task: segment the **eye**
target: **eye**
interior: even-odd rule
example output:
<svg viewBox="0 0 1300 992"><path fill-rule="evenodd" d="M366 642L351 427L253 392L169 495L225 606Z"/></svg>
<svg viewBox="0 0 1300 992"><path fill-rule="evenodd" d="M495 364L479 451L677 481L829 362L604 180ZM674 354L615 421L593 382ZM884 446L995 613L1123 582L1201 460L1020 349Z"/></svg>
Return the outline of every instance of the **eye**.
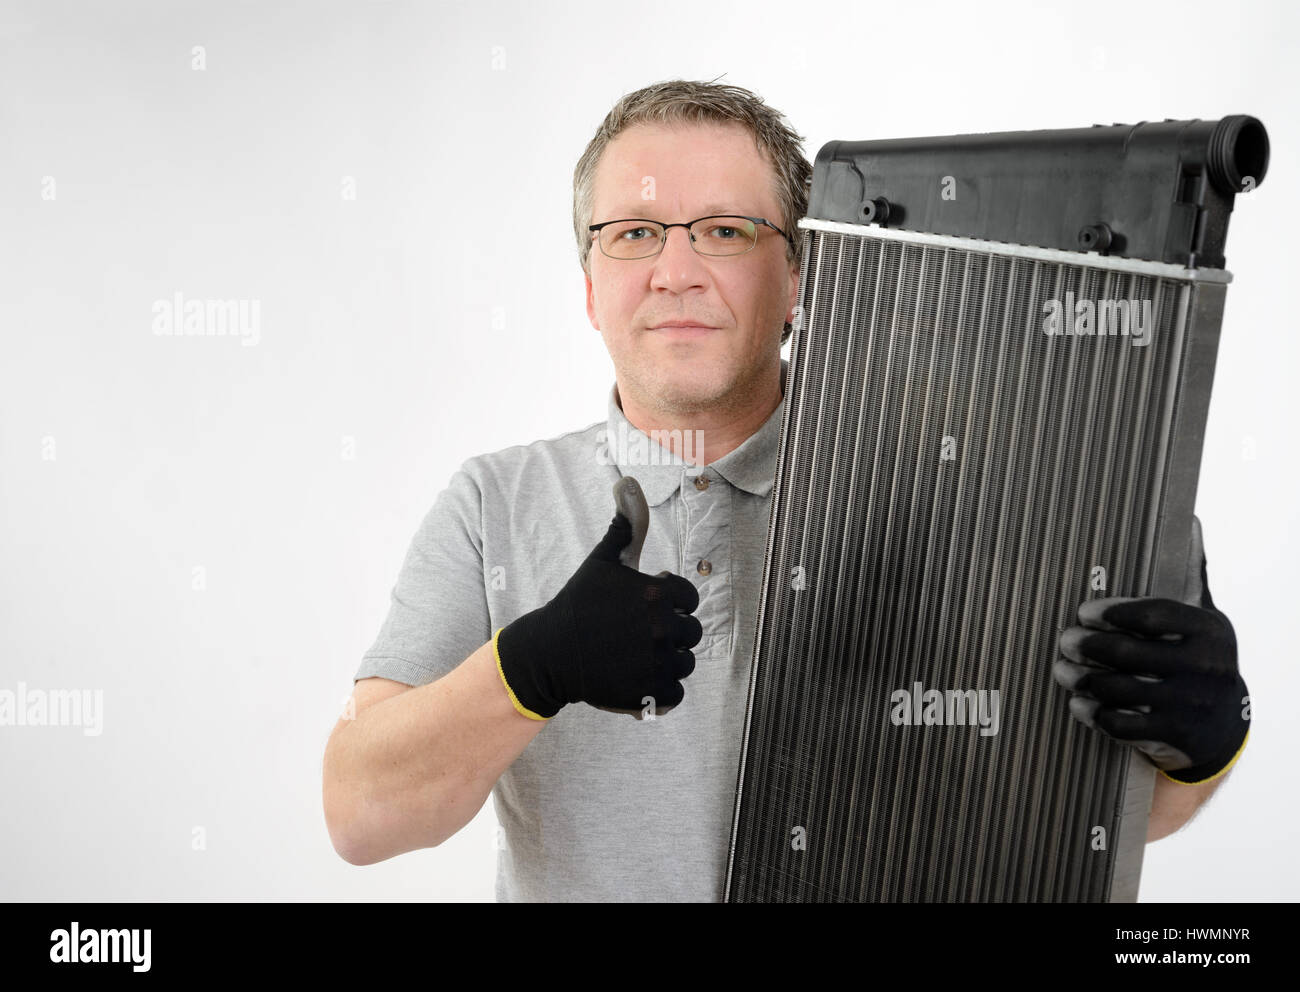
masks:
<svg viewBox="0 0 1300 992"><path fill-rule="evenodd" d="M620 234L620 238L630 241L644 240L648 236L653 236L653 232L649 228L643 227L627 229ZM632 235L641 235L639 238Z"/></svg>

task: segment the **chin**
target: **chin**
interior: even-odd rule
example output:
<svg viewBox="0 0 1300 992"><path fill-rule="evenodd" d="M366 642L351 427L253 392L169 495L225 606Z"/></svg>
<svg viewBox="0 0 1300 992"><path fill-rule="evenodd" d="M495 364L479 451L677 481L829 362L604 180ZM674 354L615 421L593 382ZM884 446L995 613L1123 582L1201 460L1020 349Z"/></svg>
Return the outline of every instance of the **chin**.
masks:
<svg viewBox="0 0 1300 992"><path fill-rule="evenodd" d="M707 406L726 396L734 384L734 372L728 367L701 367L698 363L680 373L676 371L660 380L660 392L665 400L681 406Z"/></svg>

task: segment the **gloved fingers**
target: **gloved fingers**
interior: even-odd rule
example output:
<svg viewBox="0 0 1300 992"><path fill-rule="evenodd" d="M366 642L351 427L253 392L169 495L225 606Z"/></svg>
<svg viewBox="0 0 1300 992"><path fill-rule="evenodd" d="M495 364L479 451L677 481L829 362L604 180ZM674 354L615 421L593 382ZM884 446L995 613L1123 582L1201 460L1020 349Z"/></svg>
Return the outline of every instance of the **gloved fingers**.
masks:
<svg viewBox="0 0 1300 992"><path fill-rule="evenodd" d="M1105 705L1127 708L1136 708L1160 703L1166 695L1161 682L1121 673L1098 667L1078 664L1059 659L1053 667L1053 675L1057 682L1072 692L1098 701Z"/></svg>
<svg viewBox="0 0 1300 992"><path fill-rule="evenodd" d="M1144 674L1158 677L1186 671L1188 667L1187 653L1178 649L1182 646L1176 643L1142 640L1122 631L1110 632L1081 627L1070 627L1060 635L1058 646L1061 652L1067 658L1081 665L1095 664L1132 674Z"/></svg>
<svg viewBox="0 0 1300 992"><path fill-rule="evenodd" d="M693 583L685 578L666 571L662 571L655 576L665 599L676 609L689 613L693 612L699 606L699 594Z"/></svg>
<svg viewBox="0 0 1300 992"><path fill-rule="evenodd" d="M669 674L676 680L681 680L687 678L694 672L696 664L694 653L688 649L681 649L671 652L668 667Z"/></svg>
<svg viewBox="0 0 1300 992"><path fill-rule="evenodd" d="M1052 674L1055 681L1064 688L1074 692L1081 679L1085 678L1087 674L1097 671L1104 671L1108 670L1095 665L1064 659L1059 659L1053 664Z"/></svg>
<svg viewBox="0 0 1300 992"><path fill-rule="evenodd" d="M1082 695L1073 695L1068 706L1072 715L1086 725L1101 731L1114 739L1136 746L1144 744L1143 750L1154 756L1153 748L1172 754L1177 749L1182 737L1176 730L1177 720L1159 709L1142 708L1141 712L1130 707L1109 705Z"/></svg>
<svg viewBox="0 0 1300 992"><path fill-rule="evenodd" d="M1120 630L1156 639L1172 636L1193 637L1213 634L1220 628L1221 620L1217 613L1171 599L1150 598L1111 597L1083 602L1078 610L1078 619L1084 626L1103 631Z"/></svg>
<svg viewBox="0 0 1300 992"><path fill-rule="evenodd" d="M684 688L677 679L666 678L661 681L653 698L657 714L664 713L680 704L684 698Z"/></svg>
<svg viewBox="0 0 1300 992"><path fill-rule="evenodd" d="M1152 739L1153 718L1150 713L1134 712L1124 708L1106 706L1098 700L1075 694L1068 703L1071 715L1085 725L1102 731L1115 739L1130 743L1135 741Z"/></svg>
<svg viewBox="0 0 1300 992"><path fill-rule="evenodd" d="M692 648L701 642L703 634L701 620L690 614L678 613L674 612L671 617L673 641L677 647L687 649Z"/></svg>
<svg viewBox="0 0 1300 992"><path fill-rule="evenodd" d="M650 612L650 631L653 641L669 641L673 647L694 647L702 638L702 623L692 615L667 608L660 602Z"/></svg>
<svg viewBox="0 0 1300 992"><path fill-rule="evenodd" d="M1160 736L1157 727L1162 721L1157 717L1143 713L1131 713L1119 708L1105 706L1098 701L1075 695L1070 702L1071 715L1086 725L1102 731L1112 738L1136 748L1148 756L1157 766L1169 771L1191 767L1194 761L1183 751L1150 735Z"/></svg>

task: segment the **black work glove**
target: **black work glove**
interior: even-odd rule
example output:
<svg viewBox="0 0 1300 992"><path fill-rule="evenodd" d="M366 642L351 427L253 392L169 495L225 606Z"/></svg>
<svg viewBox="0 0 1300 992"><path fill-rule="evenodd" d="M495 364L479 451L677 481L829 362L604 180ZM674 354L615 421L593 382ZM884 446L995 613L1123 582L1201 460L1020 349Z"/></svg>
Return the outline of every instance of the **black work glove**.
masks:
<svg viewBox="0 0 1300 992"><path fill-rule="evenodd" d="M1200 523L1194 518L1184 602L1157 598L1106 598L1083 603L1077 612L1081 625L1063 631L1058 646L1068 660L1058 660L1052 671L1057 682L1074 694L1068 703L1073 717L1143 751L1170 780L1196 785L1226 772L1244 747L1250 724L1249 692L1238 669L1235 635L1229 619L1215 608L1209 593Z"/></svg>
<svg viewBox="0 0 1300 992"><path fill-rule="evenodd" d="M586 702L598 708L637 716L653 705L656 716L668 712L685 698L681 681L693 672L696 660L690 649L702 639L702 624L691 614L699 604L699 594L691 582L666 570L653 577L636 570L650 517L644 496L635 478L623 477L613 486L617 512L605 536L553 600L499 630L494 640L499 672L518 711L534 719L550 719L567 703Z"/></svg>

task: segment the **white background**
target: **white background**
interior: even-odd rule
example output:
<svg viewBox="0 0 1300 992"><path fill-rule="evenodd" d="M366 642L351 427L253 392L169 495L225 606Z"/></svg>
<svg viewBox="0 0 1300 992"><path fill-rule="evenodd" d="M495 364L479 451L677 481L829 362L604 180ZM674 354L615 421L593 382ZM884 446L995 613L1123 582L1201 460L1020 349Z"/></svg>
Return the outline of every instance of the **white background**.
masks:
<svg viewBox="0 0 1300 992"><path fill-rule="evenodd" d="M70 3L0 2L0 685L104 690L102 735L67 727L0 727L0 898L25 900L492 899L495 856L492 806L445 845L360 869L333 853L319 796L323 747L362 655L377 634L403 554L420 519L463 458L603 420L613 365L587 318L571 223L572 169L599 122L620 94L665 78L723 79L753 90L791 119L811 160L825 141L1255 114L1271 132L1272 168L1259 191L1238 199L1227 247L1230 287L1198 500L1216 601L1235 623L1255 714L1250 748L1220 792L1185 831L1146 848L1143 900L1284 900L1300 894L1296 818L1296 428L1297 36L1294 5L1276 3L673 3ZM155 336L151 306L174 295L261 300L260 340ZM522 213L536 219L537 250L522 256L495 247L495 226ZM206 71L191 69L194 45L206 49Z"/></svg>

